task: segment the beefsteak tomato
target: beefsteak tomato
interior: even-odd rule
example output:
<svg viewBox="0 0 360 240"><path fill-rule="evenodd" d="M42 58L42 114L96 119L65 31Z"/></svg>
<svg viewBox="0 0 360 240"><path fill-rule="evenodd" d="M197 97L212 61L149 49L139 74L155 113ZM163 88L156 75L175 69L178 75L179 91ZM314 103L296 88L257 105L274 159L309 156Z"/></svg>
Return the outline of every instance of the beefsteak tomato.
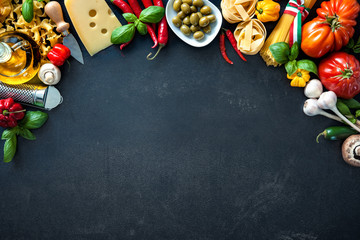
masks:
<svg viewBox="0 0 360 240"><path fill-rule="evenodd" d="M335 52L320 62L318 69L319 78L326 89L335 92L337 96L343 98L348 99L352 98L360 92L360 64L358 60L352 55L348 54L344 52Z"/></svg>
<svg viewBox="0 0 360 240"><path fill-rule="evenodd" d="M331 0L322 2L321 7L317 9L318 16L304 25L302 29L302 38L301 47L304 53L311 57L318 58L324 56L327 52L338 51L344 46L348 44L349 40L354 34L354 27L356 24L356 19L360 10L360 6L357 0Z"/></svg>

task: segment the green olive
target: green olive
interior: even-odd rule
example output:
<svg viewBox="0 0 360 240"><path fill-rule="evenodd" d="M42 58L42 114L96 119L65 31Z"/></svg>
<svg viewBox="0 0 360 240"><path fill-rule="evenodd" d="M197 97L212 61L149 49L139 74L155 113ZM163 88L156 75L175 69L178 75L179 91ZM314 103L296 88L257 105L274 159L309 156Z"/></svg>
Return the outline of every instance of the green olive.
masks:
<svg viewBox="0 0 360 240"><path fill-rule="evenodd" d="M182 3L187 3L188 5L192 5L192 0L182 0Z"/></svg>
<svg viewBox="0 0 360 240"><path fill-rule="evenodd" d="M193 0L193 5L196 7L202 7L204 5L203 0Z"/></svg>
<svg viewBox="0 0 360 240"><path fill-rule="evenodd" d="M182 1L180 0L175 0L173 4L173 9L177 12L179 12L181 8Z"/></svg>
<svg viewBox="0 0 360 240"><path fill-rule="evenodd" d="M197 12L197 13L199 17L200 20L203 16L200 12L199 12Z"/></svg>
<svg viewBox="0 0 360 240"><path fill-rule="evenodd" d="M190 8L189 4L185 3L184 3L182 4L181 5L181 11L185 13L186 15L190 13Z"/></svg>
<svg viewBox="0 0 360 240"><path fill-rule="evenodd" d="M176 16L172 19L172 23L177 27L179 27L183 24L182 23L181 19L177 16Z"/></svg>
<svg viewBox="0 0 360 240"><path fill-rule="evenodd" d="M198 11L196 7L194 6L190 6L191 13L196 13Z"/></svg>
<svg viewBox="0 0 360 240"><path fill-rule="evenodd" d="M203 28L201 29L206 33L210 33L211 31L211 26L209 25Z"/></svg>
<svg viewBox="0 0 360 240"><path fill-rule="evenodd" d="M186 16L186 15L183 11L179 11L177 14L177 15L180 19L184 19Z"/></svg>
<svg viewBox="0 0 360 240"><path fill-rule="evenodd" d="M183 19L183 24L188 25L192 24L190 22L190 18L191 17L187 16Z"/></svg>
<svg viewBox="0 0 360 240"><path fill-rule="evenodd" d="M201 30L199 26L197 25L198 26L191 25L190 29L192 33L193 32L194 33Z"/></svg>
<svg viewBox="0 0 360 240"><path fill-rule="evenodd" d="M194 33L193 36L196 40L200 40L204 38L204 33L202 31L198 31Z"/></svg>
<svg viewBox="0 0 360 240"><path fill-rule="evenodd" d="M207 27L205 26L209 25L210 22L208 18L206 17L202 17L199 21L199 26L202 27Z"/></svg>
<svg viewBox="0 0 360 240"><path fill-rule="evenodd" d="M199 21L200 18L199 18L198 14L194 13L192 13L190 17L190 20L191 24L195 26L198 25Z"/></svg>
<svg viewBox="0 0 360 240"><path fill-rule="evenodd" d="M211 24L212 23L216 21L216 16L214 14L211 14L206 16L209 20Z"/></svg>
<svg viewBox="0 0 360 240"><path fill-rule="evenodd" d="M207 15L211 13L212 11L210 7L208 6L203 6L200 10L200 11L203 15Z"/></svg>
<svg viewBox="0 0 360 240"><path fill-rule="evenodd" d="M189 27L186 25L182 25L180 28L181 32L186 35L190 35L191 31Z"/></svg>

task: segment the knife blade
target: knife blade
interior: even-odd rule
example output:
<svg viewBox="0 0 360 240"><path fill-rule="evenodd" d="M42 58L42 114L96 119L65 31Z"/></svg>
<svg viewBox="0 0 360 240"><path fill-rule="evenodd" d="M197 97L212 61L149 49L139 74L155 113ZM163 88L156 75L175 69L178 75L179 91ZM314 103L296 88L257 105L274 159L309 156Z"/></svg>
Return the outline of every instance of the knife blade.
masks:
<svg viewBox="0 0 360 240"><path fill-rule="evenodd" d="M84 64L83 56L80 47L78 43L74 37L68 30L70 26L69 23L65 22L63 18L63 14L61 6L57 1L52 1L48 3L47 3L45 7L45 13L55 22L57 26L56 31L63 34L64 38L63 41L63 45L64 45L70 49L72 57L82 64Z"/></svg>

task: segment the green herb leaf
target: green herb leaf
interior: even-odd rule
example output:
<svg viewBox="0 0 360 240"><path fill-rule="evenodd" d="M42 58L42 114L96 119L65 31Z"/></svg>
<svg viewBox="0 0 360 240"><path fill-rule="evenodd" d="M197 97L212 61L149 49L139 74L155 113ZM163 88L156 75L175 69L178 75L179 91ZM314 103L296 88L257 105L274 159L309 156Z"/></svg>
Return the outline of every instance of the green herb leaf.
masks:
<svg viewBox="0 0 360 240"><path fill-rule="evenodd" d="M165 11L163 7L155 6L150 6L142 11L139 17L139 20L143 22L152 23L158 23L164 17L165 13Z"/></svg>
<svg viewBox="0 0 360 240"><path fill-rule="evenodd" d="M296 60L297 56L298 58L299 52L299 47L297 42L295 42L291 48L290 51L289 59L292 61L292 60Z"/></svg>
<svg viewBox="0 0 360 240"><path fill-rule="evenodd" d="M360 115L360 110L357 110L355 113L355 117L358 118Z"/></svg>
<svg viewBox="0 0 360 240"><path fill-rule="evenodd" d="M128 22L134 22L139 19L133 14L131 13L125 13L121 15L125 18L125 20Z"/></svg>
<svg viewBox="0 0 360 240"><path fill-rule="evenodd" d="M33 5L33 0L24 0L23 4L22 5L22 15L25 21L29 23L31 22L34 16Z"/></svg>
<svg viewBox="0 0 360 240"><path fill-rule="evenodd" d="M348 120L354 124L356 124L357 120L357 119L353 117L348 119Z"/></svg>
<svg viewBox="0 0 360 240"><path fill-rule="evenodd" d="M48 118L48 114L40 111L27 111L25 116L23 120L19 123L20 127L30 129L35 129L39 128L46 122Z"/></svg>
<svg viewBox="0 0 360 240"><path fill-rule="evenodd" d="M28 140L36 140L36 139L35 135L28 129L24 128L19 132L19 135Z"/></svg>
<svg viewBox="0 0 360 240"><path fill-rule="evenodd" d="M298 68L304 70L308 71L315 74L316 75L318 75L317 67L315 63L313 61L309 60L299 60L297 63Z"/></svg>
<svg viewBox="0 0 360 240"><path fill-rule="evenodd" d="M13 135L11 138L6 140L4 146L4 162L11 162L14 156L15 156L17 144L17 139L16 135Z"/></svg>
<svg viewBox="0 0 360 240"><path fill-rule="evenodd" d="M17 131L17 127L18 129L17 125L16 127L9 129L5 129L2 134L1 139L1 140L5 140L9 139L14 135L16 135Z"/></svg>
<svg viewBox="0 0 360 240"><path fill-rule="evenodd" d="M288 75L290 76L294 74L297 70L298 69L297 65L296 60L291 60L293 61L290 61L285 64L285 68L287 72Z"/></svg>
<svg viewBox="0 0 360 240"><path fill-rule="evenodd" d="M128 42L134 37L135 31L135 26L132 22L131 24L124 25L113 30L111 37L111 42L114 44L120 44Z"/></svg>
<svg viewBox="0 0 360 240"><path fill-rule="evenodd" d="M147 33L147 28L146 24L143 23L139 21L138 26L137 24L137 29L140 34L142 35L146 35Z"/></svg>
<svg viewBox="0 0 360 240"><path fill-rule="evenodd" d="M271 45L269 49L270 49L271 52L277 63L282 64L284 64L288 62L289 60L290 51L289 44L288 44L284 42L279 42Z"/></svg>
<svg viewBox="0 0 360 240"><path fill-rule="evenodd" d="M358 100L352 99L341 99L341 101L345 104L351 109L360 109L360 102L356 101Z"/></svg>
<svg viewBox="0 0 360 240"><path fill-rule="evenodd" d="M352 118L353 118L353 116L350 110L346 104L341 101L343 100L338 99L336 105L336 106L340 112L341 113L349 118L349 117Z"/></svg>
<svg viewBox="0 0 360 240"><path fill-rule="evenodd" d="M351 38L346 46L346 48L348 48L352 49L354 47L355 43L353 38Z"/></svg>

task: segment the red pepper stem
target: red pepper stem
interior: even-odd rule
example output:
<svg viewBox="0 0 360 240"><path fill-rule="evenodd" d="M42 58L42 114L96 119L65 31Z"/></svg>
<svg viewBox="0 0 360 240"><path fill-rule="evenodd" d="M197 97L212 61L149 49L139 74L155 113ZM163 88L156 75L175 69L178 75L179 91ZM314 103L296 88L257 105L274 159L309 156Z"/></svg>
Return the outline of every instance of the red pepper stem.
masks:
<svg viewBox="0 0 360 240"><path fill-rule="evenodd" d="M157 51L153 57L151 57L152 53L150 52L147 57L147 60L151 60L155 59L163 47L165 47L165 45L163 44L159 44L159 47Z"/></svg>
<svg viewBox="0 0 360 240"><path fill-rule="evenodd" d="M27 110L25 109L21 110L12 112L9 112L6 110L3 111L2 115L6 115L19 113L24 112Z"/></svg>

